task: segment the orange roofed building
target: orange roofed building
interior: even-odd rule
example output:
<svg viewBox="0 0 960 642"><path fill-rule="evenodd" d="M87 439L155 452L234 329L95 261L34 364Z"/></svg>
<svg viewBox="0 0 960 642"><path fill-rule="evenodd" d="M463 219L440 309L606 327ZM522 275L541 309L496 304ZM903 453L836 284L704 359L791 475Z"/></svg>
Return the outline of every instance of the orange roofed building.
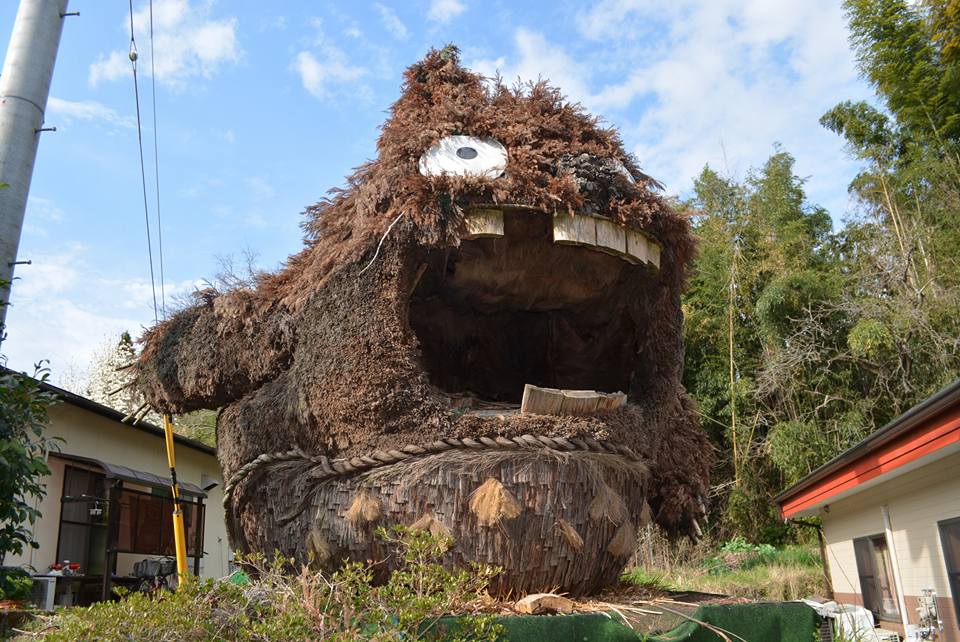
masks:
<svg viewBox="0 0 960 642"><path fill-rule="evenodd" d="M893 629L908 639L916 639L916 629L922 625L920 610L935 600L937 614L942 623L941 641L960 642L960 444L960 379L886 425L774 498L784 518L821 517L829 575L837 603L865 606L884 629Z"/></svg>

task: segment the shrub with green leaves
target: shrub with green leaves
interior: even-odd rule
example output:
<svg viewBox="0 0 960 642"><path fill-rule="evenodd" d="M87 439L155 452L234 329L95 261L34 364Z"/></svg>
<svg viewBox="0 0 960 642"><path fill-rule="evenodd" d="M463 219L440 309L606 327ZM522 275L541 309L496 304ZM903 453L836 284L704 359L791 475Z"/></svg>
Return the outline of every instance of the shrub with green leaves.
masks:
<svg viewBox="0 0 960 642"><path fill-rule="evenodd" d="M47 410L57 400L54 394L40 390L38 381L45 381L50 372L39 363L33 377L0 370L0 566L8 553L21 554L25 547L37 547L30 527L41 514L34 506L46 493L44 478L51 472L46 464L46 456L55 443L43 434L48 420Z"/></svg>
<svg viewBox="0 0 960 642"><path fill-rule="evenodd" d="M778 548L768 544L752 544L740 536L736 536L722 545L717 554L704 560L703 565L710 575L719 575L736 571L746 571L760 566L769 565L816 567L819 563L817 555L807 547L794 545Z"/></svg>
<svg viewBox="0 0 960 642"><path fill-rule="evenodd" d="M32 588L33 582L29 574L23 569L16 567L0 567L0 601L9 600L23 602L29 600L32 594Z"/></svg>
<svg viewBox="0 0 960 642"><path fill-rule="evenodd" d="M376 533L392 547L397 558L397 567L384 584L375 584L373 566L352 561L330 575L305 566L295 569L290 560L278 555L270 560L255 555L241 560L255 580L239 585L228 581L188 580L179 590L147 596L139 593L122 595L119 601L63 610L54 615L42 617L32 624L32 635L52 642L94 639L103 641L160 640L196 642L214 640L253 642L328 640L343 642L357 640L465 640L494 641L503 631L493 616L479 613L489 599L485 587L497 571L479 566L469 570L446 570L439 561L452 540L400 527L381 529ZM443 619L446 614L466 614L454 620Z"/></svg>

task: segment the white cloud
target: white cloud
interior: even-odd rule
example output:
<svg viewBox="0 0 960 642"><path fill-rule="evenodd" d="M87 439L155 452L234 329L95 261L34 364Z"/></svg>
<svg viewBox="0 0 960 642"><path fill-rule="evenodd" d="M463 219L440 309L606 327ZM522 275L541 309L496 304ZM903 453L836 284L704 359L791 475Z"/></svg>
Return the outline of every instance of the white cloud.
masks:
<svg viewBox="0 0 960 642"><path fill-rule="evenodd" d="M28 198L26 210L26 217L45 222L58 223L62 221L64 217L64 211L51 199L45 197L30 195Z"/></svg>
<svg viewBox="0 0 960 642"><path fill-rule="evenodd" d="M324 49L323 64L309 51L302 51L294 58L293 67L298 74L305 89L314 96L320 99L327 98L332 92L334 87L355 81L368 74L368 69L350 64L341 50L328 44Z"/></svg>
<svg viewBox="0 0 960 642"><path fill-rule="evenodd" d="M51 199L39 196L29 195L25 213L23 228L24 233L37 237L44 238L48 237L48 228L62 221L64 217L64 211ZM30 258L25 256L25 260Z"/></svg>
<svg viewBox="0 0 960 642"><path fill-rule="evenodd" d="M257 200L267 200L274 196L275 191L271 184L262 176L253 176L246 179L246 184L253 198Z"/></svg>
<svg viewBox="0 0 960 642"><path fill-rule="evenodd" d="M90 65L88 78L89 84L93 87L97 86L101 81L114 81L130 76L132 71L129 59L126 53L119 51L114 51L107 55L101 54L97 62Z"/></svg>
<svg viewBox="0 0 960 642"><path fill-rule="evenodd" d="M153 324L152 290L149 281L140 275L117 274L114 267L107 271L101 270L99 260L86 245L72 243L64 246L56 253L34 253L32 266L20 266L12 293L12 305L7 316L8 337L2 346L11 368L32 372L33 363L49 358L55 383L79 369L83 369L103 342L126 330L136 337L142 332L142 328ZM175 295L191 292L200 282L166 283L167 302Z"/></svg>
<svg viewBox="0 0 960 642"><path fill-rule="evenodd" d="M82 101L72 101L50 96L47 103L47 112L50 116L59 117L69 122L73 120L98 121L126 128L133 128L136 124L135 118L128 116L122 116L115 110L99 102L90 100Z"/></svg>
<svg viewBox="0 0 960 642"><path fill-rule="evenodd" d="M846 185L855 173L856 164L845 156L840 139L818 125L819 116L841 99L869 97L869 88L858 78L848 44L842 8L831 0L794 0L772 4L761 0L717 0L706 3L684 0L666 5L648 0L606 0L578 16L578 28L582 36L600 42L600 49L577 56L536 32L521 28L514 32L514 54L503 59L477 61L475 68L486 73L499 68L506 79L547 77L573 100L580 101L595 113L605 114L620 128L629 148L637 154L645 170L666 183L669 192L686 192L705 163L741 178L749 167L763 163L777 141L797 158L797 173L810 177L807 193L839 219L847 207Z"/></svg>
<svg viewBox="0 0 960 642"><path fill-rule="evenodd" d="M445 24L462 13L467 9L466 5L458 0L432 0L427 15L428 20L441 24Z"/></svg>
<svg viewBox="0 0 960 642"><path fill-rule="evenodd" d="M157 80L171 88L182 89L190 79L197 77L209 78L224 64L237 63L243 54L237 38L237 18L211 18L212 2L191 3L187 0L156 0L153 10L154 24L154 48L156 53L155 68ZM132 72L127 50L116 50L102 56L89 68L89 81L92 87L103 81L111 81L126 77ZM134 13L134 29L139 48L138 71L144 74L150 74L149 43L149 7L145 5Z"/></svg>
<svg viewBox="0 0 960 642"><path fill-rule="evenodd" d="M237 142L237 137L235 133L232 129L229 129L224 132L223 136L223 140L229 144L233 144Z"/></svg>
<svg viewBox="0 0 960 642"><path fill-rule="evenodd" d="M380 15L381 21L389 33L395 38L399 40L406 40L409 36L409 32L406 26L392 9L378 2L374 5Z"/></svg>
<svg viewBox="0 0 960 642"><path fill-rule="evenodd" d="M353 63L346 54L324 31L323 21L319 18L314 18L311 23L315 30L313 49L300 51L293 59L291 67L299 76L303 87L316 98L323 100L335 95L354 97L369 98L372 94L370 87L359 80L370 74L370 70L365 66ZM350 20L344 16L340 20Z"/></svg>
<svg viewBox="0 0 960 642"><path fill-rule="evenodd" d="M550 43L543 35L524 28L518 28L513 35L518 60L510 64L505 56L494 60L477 60L469 66L480 73L491 77L500 72L508 85L516 80L527 81L535 81L539 79L547 79L554 85L560 87L571 100L582 102L588 102L590 98L589 80L590 68L575 61L561 46Z"/></svg>

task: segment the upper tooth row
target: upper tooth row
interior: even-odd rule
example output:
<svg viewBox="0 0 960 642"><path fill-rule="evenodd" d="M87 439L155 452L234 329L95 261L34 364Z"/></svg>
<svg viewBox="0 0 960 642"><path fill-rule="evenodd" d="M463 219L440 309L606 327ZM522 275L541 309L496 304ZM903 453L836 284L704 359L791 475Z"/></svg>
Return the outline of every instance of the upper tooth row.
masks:
<svg viewBox="0 0 960 642"><path fill-rule="evenodd" d="M660 268L661 245L642 233L617 224L607 219L585 215L556 214L553 218L553 239L555 243L578 245L613 254L632 263L645 263ZM467 213L465 239L492 237L502 237L504 233L503 211L496 209L473 209Z"/></svg>
<svg viewBox="0 0 960 642"><path fill-rule="evenodd" d="M581 245L614 254L632 263L647 263L659 269L661 246L641 232L619 225L607 219L584 215L555 214L553 220L553 237L555 243Z"/></svg>

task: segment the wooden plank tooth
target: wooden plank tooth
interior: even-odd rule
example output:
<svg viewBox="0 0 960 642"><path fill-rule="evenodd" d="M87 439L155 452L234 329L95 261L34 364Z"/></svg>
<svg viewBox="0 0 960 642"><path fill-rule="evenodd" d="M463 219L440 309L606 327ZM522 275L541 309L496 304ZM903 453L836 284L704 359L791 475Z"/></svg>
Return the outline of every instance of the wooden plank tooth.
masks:
<svg viewBox="0 0 960 642"><path fill-rule="evenodd" d="M658 269L660 268L660 263L661 249L660 245L654 242L648 242L649 258L649 262Z"/></svg>
<svg viewBox="0 0 960 642"><path fill-rule="evenodd" d="M646 237L640 233L634 230L627 230L626 234L627 248L626 252L629 257L640 263L645 263L648 259L648 243Z"/></svg>
<svg viewBox="0 0 960 642"><path fill-rule="evenodd" d="M579 244L589 246L597 246L597 219L593 217L577 215L573 218L575 218L577 230L577 237Z"/></svg>
<svg viewBox="0 0 960 642"><path fill-rule="evenodd" d="M555 243L562 244L578 244L576 219L573 215L557 213L553 217L553 239Z"/></svg>
<svg viewBox="0 0 960 642"><path fill-rule="evenodd" d="M622 255L627 253L627 246L626 229L610 220L597 218L596 221L596 227L597 247L608 250L617 255Z"/></svg>
<svg viewBox="0 0 960 642"><path fill-rule="evenodd" d="M590 415L595 413L600 399L600 394L595 391L571 390L562 390L563 398L559 414L580 416L585 415Z"/></svg>
<svg viewBox="0 0 960 642"><path fill-rule="evenodd" d="M462 238L468 240L480 238L496 238L504 236L504 218L503 211L498 209L472 209L468 211L465 221L466 231Z"/></svg>
<svg viewBox="0 0 960 642"><path fill-rule="evenodd" d="M529 384L525 384L521 405L520 414L559 415L564 398L563 393L559 390L547 388L543 388Z"/></svg>
<svg viewBox="0 0 960 642"><path fill-rule="evenodd" d="M618 408L626 403L627 395L621 392L615 392L617 393L602 394L597 406L597 412L606 412Z"/></svg>
<svg viewBox="0 0 960 642"><path fill-rule="evenodd" d="M521 407L520 414L561 415L575 415L582 416L605 412L616 409L626 403L627 396L623 392L606 393L589 390L561 390L541 387L530 384L525 384Z"/></svg>
<svg viewBox="0 0 960 642"><path fill-rule="evenodd" d="M553 238L555 243L581 245L596 247L597 243L597 218L588 216L561 214L555 214L553 220Z"/></svg>

